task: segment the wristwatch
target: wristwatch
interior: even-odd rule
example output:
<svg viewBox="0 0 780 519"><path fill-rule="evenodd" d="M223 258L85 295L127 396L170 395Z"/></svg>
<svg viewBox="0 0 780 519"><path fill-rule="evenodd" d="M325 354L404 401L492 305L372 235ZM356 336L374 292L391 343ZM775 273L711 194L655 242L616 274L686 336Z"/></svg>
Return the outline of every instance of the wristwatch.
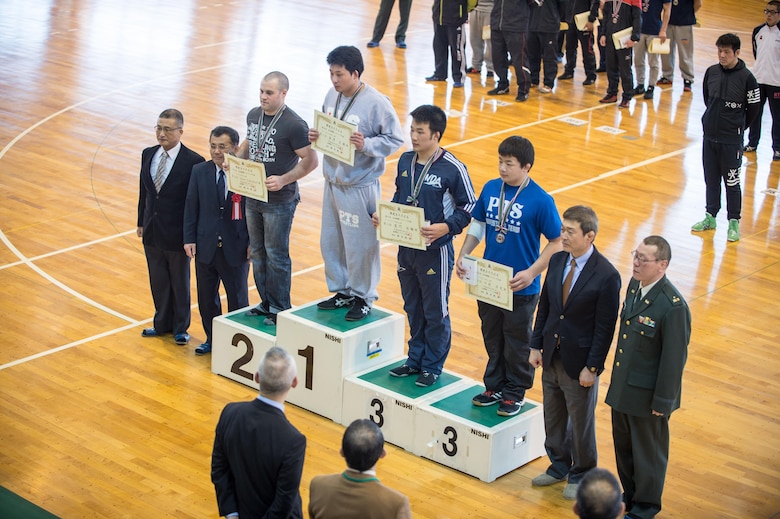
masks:
<svg viewBox="0 0 780 519"><path fill-rule="evenodd" d="M589 371L592 373L596 373L598 372L598 368L596 367L588 367Z"/></svg>

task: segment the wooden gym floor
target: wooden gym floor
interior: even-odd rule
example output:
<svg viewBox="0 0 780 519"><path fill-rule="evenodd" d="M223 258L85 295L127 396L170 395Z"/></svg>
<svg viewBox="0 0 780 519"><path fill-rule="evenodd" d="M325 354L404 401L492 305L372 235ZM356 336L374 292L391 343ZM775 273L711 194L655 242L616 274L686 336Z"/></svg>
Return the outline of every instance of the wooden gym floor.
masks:
<svg viewBox="0 0 780 519"><path fill-rule="evenodd" d="M430 1L414 3L405 52L392 46L396 10L379 49L367 49L378 1L190 0L171 1L0 0L0 201L0 313L0 484L63 518L215 517L217 513L209 472L214 425L225 402L252 398L255 391L210 373L209 360L192 354L204 336L194 307L191 345L177 348L169 339L141 339L153 311L142 247L134 232L140 151L155 142L152 127L163 108L178 107L185 115L184 143L207 156L208 130L221 123L245 132L245 113L256 104L261 76L278 68L292 79L287 103L309 122L330 86L325 56L336 45L355 44L366 60L365 80L391 97L405 129L411 108L432 102L448 110L449 124L443 143L467 164L477 190L497 173L496 147L506 136L520 134L534 141L537 158L531 175L555 197L559 210L581 203L593 206L602 221L596 244L629 281L631 252L645 235L662 234L672 243L673 257L668 274L688 300L693 316L693 335L684 379L683 406L671 419L672 443L662 518L769 518L780 512L780 402L777 313L771 302L780 289L780 254L777 197L780 163L772 163L768 113L758 153L746 156L743 172L744 201L741 242L726 244L725 210L714 233L692 234L689 226L703 216L704 190L701 168L701 81L706 67L716 62L715 39L723 32L736 31L743 40L743 58L751 66L750 33L763 19L764 1L706 0L694 32L696 80L692 93L684 93L678 70L672 88L663 88L652 101L636 100L628 111L597 103L607 87L601 74L595 87L582 87L583 71L545 97L533 91L526 104L485 96L492 83L469 75L464 89L423 82L432 72ZM410 496L415 518L559 518L573 514L559 487L535 489L529 481L548 466L541 458L488 484L388 445L389 456L378 466L382 481ZM327 295L319 250L321 173L318 169L301 182L302 199L293 229L293 303L299 305ZM290 405L288 417L309 439L301 491L306 504L310 478L344 468L338 453L342 426ZM474 302L464 297L462 282L452 281L453 348L446 367L479 380L486 360ZM393 247L384 247L380 306L402 312ZM600 464L614 471L608 407L602 402L610 377L604 373L597 412ZM390 198L398 151L390 158L383 182L385 198ZM539 382L527 396L541 401Z"/></svg>

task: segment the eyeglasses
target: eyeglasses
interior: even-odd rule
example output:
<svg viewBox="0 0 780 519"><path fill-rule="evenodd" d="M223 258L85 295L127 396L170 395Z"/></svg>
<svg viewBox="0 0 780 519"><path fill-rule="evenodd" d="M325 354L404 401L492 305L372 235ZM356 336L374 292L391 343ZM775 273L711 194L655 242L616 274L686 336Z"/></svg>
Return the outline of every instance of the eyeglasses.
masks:
<svg viewBox="0 0 780 519"><path fill-rule="evenodd" d="M642 256L638 254L636 250L630 252L634 260L639 262L639 263L643 264L651 262L655 262L662 261L659 259L649 259Z"/></svg>
<svg viewBox="0 0 780 519"><path fill-rule="evenodd" d="M169 134L177 130L181 130L183 128L181 127L172 128L168 127L162 127L158 125L154 126L154 130L159 133L159 132L163 132L164 133Z"/></svg>
<svg viewBox="0 0 780 519"><path fill-rule="evenodd" d="M773 15L777 15L779 11L776 11L765 9L764 8L763 12L765 15L769 14Z"/></svg>

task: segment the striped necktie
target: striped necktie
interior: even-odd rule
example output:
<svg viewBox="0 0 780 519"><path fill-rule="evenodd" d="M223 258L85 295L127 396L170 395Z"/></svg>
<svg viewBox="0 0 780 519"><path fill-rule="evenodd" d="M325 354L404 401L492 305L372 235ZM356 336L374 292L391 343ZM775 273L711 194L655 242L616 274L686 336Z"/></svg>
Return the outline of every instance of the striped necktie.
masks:
<svg viewBox="0 0 780 519"><path fill-rule="evenodd" d="M158 164L155 175L154 180L155 189L159 193L160 190L164 181L164 173L165 173L168 156L167 152L163 151Z"/></svg>

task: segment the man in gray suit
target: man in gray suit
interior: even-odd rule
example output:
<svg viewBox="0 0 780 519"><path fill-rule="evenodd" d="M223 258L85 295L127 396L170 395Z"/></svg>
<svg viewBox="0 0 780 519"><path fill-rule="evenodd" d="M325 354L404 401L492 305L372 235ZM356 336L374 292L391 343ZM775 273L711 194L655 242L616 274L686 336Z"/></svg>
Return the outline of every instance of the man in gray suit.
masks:
<svg viewBox="0 0 780 519"><path fill-rule="evenodd" d="M621 279L618 272L593 244L598 228L598 217L590 207L574 206L564 211L561 232L563 251L552 256L540 298L531 343L529 361L533 367L544 367L542 375L545 429L546 433L545 446L551 464L545 472L532 480L533 486L546 486L569 479L562 496L574 501L579 483L587 471L597 466L595 411L598 395L598 383L613 337L619 307Z"/></svg>
<svg viewBox="0 0 780 519"><path fill-rule="evenodd" d="M606 403L612 407L612 428L618 474L624 490L624 500L629 519L651 519L661 510L661 500L668 461L669 445L669 415L680 407L681 383L691 331L691 314L683 297L664 275L671 258L670 244L662 236L648 236L633 252L633 269L621 315L617 346Z"/></svg>
<svg viewBox="0 0 780 519"><path fill-rule="evenodd" d="M196 348L195 353L200 356L212 351L212 319L221 314L219 287L221 281L225 289L229 311L234 311L249 305L248 298L249 240L245 216L245 198L229 190L226 175L223 169L228 154L235 154L239 143L239 133L231 127L219 126L211 131L209 140L211 160L197 165L193 168L185 205L184 218L184 250L189 258L195 259L198 301L199 308L206 337L206 341Z"/></svg>

